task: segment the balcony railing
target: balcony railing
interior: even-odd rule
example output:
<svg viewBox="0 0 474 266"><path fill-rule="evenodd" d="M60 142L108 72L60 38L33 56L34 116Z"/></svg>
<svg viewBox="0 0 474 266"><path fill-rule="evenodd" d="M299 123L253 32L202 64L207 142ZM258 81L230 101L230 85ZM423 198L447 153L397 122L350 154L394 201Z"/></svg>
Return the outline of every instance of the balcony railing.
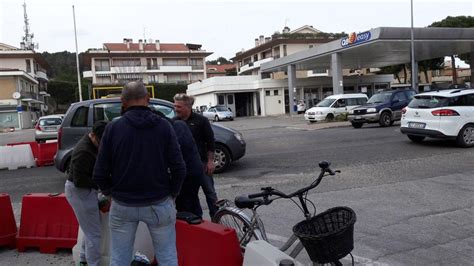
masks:
<svg viewBox="0 0 474 266"><path fill-rule="evenodd" d="M194 70L203 70L204 69L204 65L191 65L193 71Z"/></svg>
<svg viewBox="0 0 474 266"><path fill-rule="evenodd" d="M239 74L247 71L255 69L260 67L261 64L274 60L273 57L269 57L269 58L262 59L258 61L249 63L250 64L245 65L240 68L240 70Z"/></svg>

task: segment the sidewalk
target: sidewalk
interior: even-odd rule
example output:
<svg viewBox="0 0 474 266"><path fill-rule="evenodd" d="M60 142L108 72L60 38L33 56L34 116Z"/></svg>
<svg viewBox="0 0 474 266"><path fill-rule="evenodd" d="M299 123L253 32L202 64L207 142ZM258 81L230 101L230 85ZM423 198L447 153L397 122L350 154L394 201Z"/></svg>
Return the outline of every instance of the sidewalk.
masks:
<svg viewBox="0 0 474 266"><path fill-rule="evenodd" d="M342 127L351 126L350 122L346 121L340 122L322 122L310 123L305 120L303 114L290 116L288 115L279 116L257 117L238 117L233 121L228 121L214 122L216 123L240 131L244 131L261 129L272 128L286 128L304 130L314 130L328 128Z"/></svg>

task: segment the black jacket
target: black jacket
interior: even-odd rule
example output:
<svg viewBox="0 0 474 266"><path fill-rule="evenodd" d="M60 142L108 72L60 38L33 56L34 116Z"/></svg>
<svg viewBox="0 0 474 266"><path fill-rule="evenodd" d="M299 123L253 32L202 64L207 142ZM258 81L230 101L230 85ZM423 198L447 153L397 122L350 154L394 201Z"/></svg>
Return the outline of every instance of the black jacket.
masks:
<svg viewBox="0 0 474 266"><path fill-rule="evenodd" d="M73 182L76 187L83 188L92 188L97 189L97 185L92 179L93 172L94 166L96 160L97 152L97 148L92 142L86 133L79 141L74 148L73 153L72 151L70 170L68 178L69 181Z"/></svg>
<svg viewBox="0 0 474 266"><path fill-rule="evenodd" d="M102 138L93 178L105 195L109 194L119 202L135 206L145 206L150 205L169 196L174 196L178 195L186 174L186 167L184 163L174 129L169 122L152 113L148 107L129 107L121 118L108 124Z"/></svg>
<svg viewBox="0 0 474 266"><path fill-rule="evenodd" d="M215 152L215 146L214 141L215 143L214 134L212 128L207 118L199 114L192 112L190 116L187 120L183 120L188 126L192 133L193 137L198 149L202 162L208 162L208 152ZM175 116L174 120L182 120Z"/></svg>

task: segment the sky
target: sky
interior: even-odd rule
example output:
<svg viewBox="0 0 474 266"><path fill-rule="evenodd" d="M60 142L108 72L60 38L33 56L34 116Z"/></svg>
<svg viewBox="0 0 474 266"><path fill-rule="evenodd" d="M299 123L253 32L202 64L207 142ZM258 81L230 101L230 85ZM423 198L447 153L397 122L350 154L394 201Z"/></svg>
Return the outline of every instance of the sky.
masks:
<svg viewBox="0 0 474 266"><path fill-rule="evenodd" d="M39 52L75 51L74 32L72 5L75 5L78 43L79 52L92 48L100 48L104 42L122 42L123 38L131 38L136 42L140 39L158 39L162 43L194 43L203 44L202 48L213 53L208 59L214 59L220 56L230 58L243 49L247 50L254 46L254 39L260 35L270 36L276 31L281 31L285 25L293 29L308 25L325 32L360 32L381 26L398 27L410 27L410 0L370 0L360 1L320 0L304 1L263 0L227 1L223 0L191 1L176 0L172 1L118 0L26 0L30 29L34 34L34 42L39 43ZM425 27L448 16L474 16L474 0L414 0L414 27ZM23 0L0 0L0 42L18 47L24 33Z"/></svg>

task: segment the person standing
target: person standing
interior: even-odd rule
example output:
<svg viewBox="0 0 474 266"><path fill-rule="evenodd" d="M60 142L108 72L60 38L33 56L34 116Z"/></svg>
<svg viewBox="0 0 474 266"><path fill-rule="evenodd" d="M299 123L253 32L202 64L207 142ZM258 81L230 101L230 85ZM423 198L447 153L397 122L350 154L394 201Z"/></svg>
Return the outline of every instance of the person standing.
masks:
<svg viewBox="0 0 474 266"><path fill-rule="evenodd" d="M112 122L106 127L99 151L94 171L93 178L105 195L110 195L112 199L109 220L109 224L111 232L111 265L130 265L133 254L133 247L138 224L141 220L146 224L150 232L156 257L161 265L177 265L176 238L176 213L174 200L179 193L186 174L186 167L184 163L175 132L170 123L156 115L148 108L149 98L146 88L142 82L129 82L124 86L121 97L124 112L122 117Z"/></svg>
<svg viewBox="0 0 474 266"><path fill-rule="evenodd" d="M68 178L65 185L65 192L66 198L73 210L81 228L84 234L83 241L81 245L81 264L96 266L100 265L101 252L101 226L97 185L92 179L93 171L100 142L107 123L104 121L99 121L94 124L91 132L83 136L75 146L71 157L70 170Z"/></svg>
<svg viewBox="0 0 474 266"><path fill-rule="evenodd" d="M214 181L212 175L215 169L214 160L214 154L215 148L214 141L214 134L211 126L207 118L199 114L192 112L192 107L194 103L194 97L184 94L176 94L174 97L174 104L177 115L173 120L182 120L187 124L191 131L199 152L203 166L204 173L201 179L201 186L205 195L207 204L209 209L209 213L211 218L214 216L218 209L217 202L217 195L214 186Z"/></svg>

